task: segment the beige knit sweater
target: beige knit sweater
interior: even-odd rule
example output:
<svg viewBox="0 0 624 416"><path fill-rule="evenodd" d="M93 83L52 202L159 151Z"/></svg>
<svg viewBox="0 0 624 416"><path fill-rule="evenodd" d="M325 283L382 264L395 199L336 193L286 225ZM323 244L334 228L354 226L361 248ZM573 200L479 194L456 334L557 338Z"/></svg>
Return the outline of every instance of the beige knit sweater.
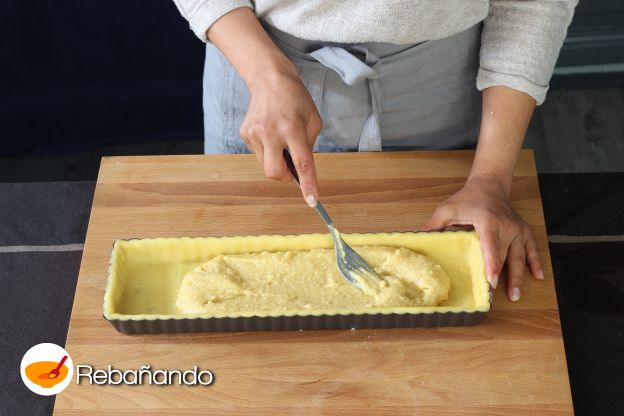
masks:
<svg viewBox="0 0 624 416"><path fill-rule="evenodd" d="M578 0L358 0L207 0L174 0L181 13L189 22L191 28L201 40L206 41L206 30L218 19L227 12L240 7L254 8L256 14L274 27L300 38L322 41L351 43L376 41L403 44L443 38L462 31L479 22L484 21L477 86L481 90L494 85L503 85L528 93L541 105L544 99L557 57Z"/></svg>

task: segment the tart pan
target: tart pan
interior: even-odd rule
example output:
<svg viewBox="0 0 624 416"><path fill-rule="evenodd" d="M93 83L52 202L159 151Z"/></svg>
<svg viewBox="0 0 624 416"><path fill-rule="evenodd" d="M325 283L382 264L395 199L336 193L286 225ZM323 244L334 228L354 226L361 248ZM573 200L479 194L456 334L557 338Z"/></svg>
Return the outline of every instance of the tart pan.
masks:
<svg viewBox="0 0 624 416"><path fill-rule="evenodd" d="M272 235L222 237L157 238L118 240L114 243L110 261L102 315L120 332L126 334L149 333L208 332L271 330L300 330L463 326L476 325L490 308L491 298L477 233L466 231L448 231L443 232L407 232L342 234L348 245L381 245L407 248L430 257L444 268L451 280L451 287L448 300L436 307L407 307L316 310L266 311L237 313L233 312L226 315L196 314L182 314L175 305L176 293L184 276L198 265L218 255L272 251L305 250L316 248L333 248L330 234Z"/></svg>

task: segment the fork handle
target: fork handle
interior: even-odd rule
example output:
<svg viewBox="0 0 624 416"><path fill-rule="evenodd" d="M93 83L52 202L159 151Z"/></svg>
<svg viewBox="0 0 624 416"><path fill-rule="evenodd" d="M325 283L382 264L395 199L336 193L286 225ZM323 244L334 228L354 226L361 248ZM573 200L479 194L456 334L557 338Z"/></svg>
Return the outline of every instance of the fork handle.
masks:
<svg viewBox="0 0 624 416"><path fill-rule="evenodd" d="M286 162L287 166L291 173L297 185L300 185L299 178L298 174L291 156L287 149L283 149L283 156ZM333 222L324 208L318 200L317 203L314 207L316 211L323 220L331 232L334 227Z"/></svg>
<svg viewBox="0 0 624 416"><path fill-rule="evenodd" d="M333 222L324 208L321 203L317 201L317 203L314 208L321 218L322 218L330 232L333 232L334 227Z"/></svg>
<svg viewBox="0 0 624 416"><path fill-rule="evenodd" d="M292 174L297 185L300 185L298 173L297 172L292 158L288 150L284 148L283 152L283 156L286 162L288 168L291 173Z"/></svg>

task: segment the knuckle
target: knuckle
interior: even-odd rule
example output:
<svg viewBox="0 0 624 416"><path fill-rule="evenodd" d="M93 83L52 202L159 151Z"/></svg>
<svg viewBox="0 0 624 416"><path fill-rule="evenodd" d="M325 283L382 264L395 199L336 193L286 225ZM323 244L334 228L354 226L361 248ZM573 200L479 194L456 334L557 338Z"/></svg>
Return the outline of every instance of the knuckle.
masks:
<svg viewBox="0 0 624 416"><path fill-rule="evenodd" d="M304 174L309 173L314 170L314 165L312 161L304 159L305 160L298 160L295 162L295 166L297 170L300 174Z"/></svg>
<svg viewBox="0 0 624 416"><path fill-rule="evenodd" d="M526 256L527 260L531 261L531 262L540 260L540 257L538 252L534 250L529 250L531 251L528 251Z"/></svg>
<svg viewBox="0 0 624 416"><path fill-rule="evenodd" d="M262 124L253 124L251 125L250 125L246 128L247 132L247 136L249 140L255 139L256 140L261 140L265 139L268 135L268 131L267 126L266 126Z"/></svg>
<svg viewBox="0 0 624 416"><path fill-rule="evenodd" d="M244 118L239 127L239 131L241 135L247 135L249 132L250 121L246 118Z"/></svg>
<svg viewBox="0 0 624 416"><path fill-rule="evenodd" d="M313 130L314 130L318 133L322 129L323 125L323 122L318 113L315 113L310 119L309 123Z"/></svg>
<svg viewBox="0 0 624 416"><path fill-rule="evenodd" d="M255 153L258 153L262 151L262 146L258 146L258 144L255 140L247 138L242 138L243 143L251 150Z"/></svg>
<svg viewBox="0 0 624 416"><path fill-rule="evenodd" d="M510 261L520 264L522 264L525 262L526 258L524 253L516 253L511 256L510 257Z"/></svg>
<svg viewBox="0 0 624 416"><path fill-rule="evenodd" d="M283 173L279 167L272 166L269 166L265 167L265 175L269 178L278 180L282 178L283 174Z"/></svg>
<svg viewBox="0 0 624 416"><path fill-rule="evenodd" d="M519 270L509 274L509 278L513 286L522 287L523 285L523 274L524 270L523 269L519 269Z"/></svg>
<svg viewBox="0 0 624 416"><path fill-rule="evenodd" d="M242 139L243 143L249 146L251 145L251 141L250 141L249 137L246 132L242 127L239 131L241 139Z"/></svg>
<svg viewBox="0 0 624 416"><path fill-rule="evenodd" d="M302 122L292 119L284 119L279 122L278 127L278 131L282 134L289 136L293 135L301 131L302 131Z"/></svg>
<svg viewBox="0 0 624 416"><path fill-rule="evenodd" d="M515 222L515 221L510 224L510 229L514 235L524 236L524 228L521 223Z"/></svg>

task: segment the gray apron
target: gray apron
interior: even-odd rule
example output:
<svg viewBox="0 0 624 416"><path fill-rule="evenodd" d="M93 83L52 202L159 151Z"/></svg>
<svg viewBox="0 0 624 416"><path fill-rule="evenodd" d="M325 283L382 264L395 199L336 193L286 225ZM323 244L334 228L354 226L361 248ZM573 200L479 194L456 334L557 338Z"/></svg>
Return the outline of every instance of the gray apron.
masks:
<svg viewBox="0 0 624 416"><path fill-rule="evenodd" d="M413 45L400 45L376 42L353 44L341 44L303 40L266 25L267 32L298 69L301 80L308 90L323 120L323 128L314 146L316 152L442 149L471 148L476 144L481 116L481 94L476 88L481 28L480 24L447 38L428 41ZM205 153L250 153L239 135L239 128L245 116L249 100L249 93L242 79L216 47L207 43L203 92L205 139Z"/></svg>

